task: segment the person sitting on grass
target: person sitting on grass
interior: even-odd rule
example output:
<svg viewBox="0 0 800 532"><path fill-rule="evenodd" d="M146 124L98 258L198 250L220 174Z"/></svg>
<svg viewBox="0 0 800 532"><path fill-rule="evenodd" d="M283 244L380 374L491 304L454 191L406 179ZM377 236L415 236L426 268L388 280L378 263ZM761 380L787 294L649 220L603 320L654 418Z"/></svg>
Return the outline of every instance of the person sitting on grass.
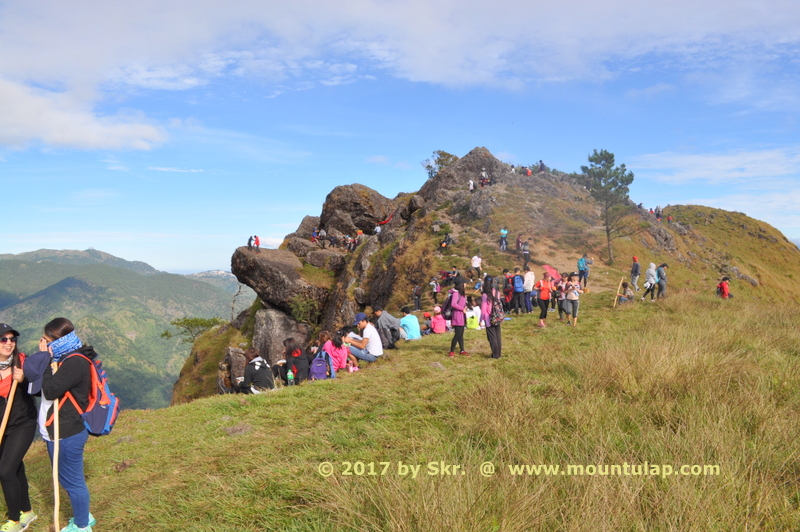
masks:
<svg viewBox="0 0 800 532"><path fill-rule="evenodd" d="M431 329L434 334L442 334L446 332L447 328L445 319L442 314L441 307L437 306L434 309L434 315L431 321Z"/></svg>
<svg viewBox="0 0 800 532"><path fill-rule="evenodd" d="M353 333L348 334L347 341L350 345L349 350L352 355L356 358L368 362L375 362L379 357L383 355L383 348L380 336L374 325L369 322L365 313L361 312L356 314L354 326L358 327L361 334L360 336Z"/></svg>
<svg viewBox="0 0 800 532"><path fill-rule="evenodd" d="M284 355L286 362L286 371L292 371L294 384L298 385L303 381L308 379L309 367L309 360L298 343L294 338L290 337L283 340L284 350Z"/></svg>
<svg viewBox="0 0 800 532"><path fill-rule="evenodd" d="M626 303L633 300L634 294L633 290L632 290L627 282L622 282L622 293L618 293L619 300L619 304Z"/></svg>
<svg viewBox="0 0 800 532"><path fill-rule="evenodd" d="M400 320L401 327L404 329L406 336L406 340L416 340L421 338L420 325L416 316L411 313L411 310L407 305L401 309L403 316Z"/></svg>
<svg viewBox="0 0 800 532"><path fill-rule="evenodd" d="M260 356L255 348L249 347L245 353L246 366L245 367L244 377L238 382L235 388L238 393L251 394L262 394L269 390L274 388L273 373L268 363Z"/></svg>
<svg viewBox="0 0 800 532"><path fill-rule="evenodd" d="M330 339L323 344L322 348L330 357L335 371L346 369L351 373L358 370L358 359L350 353L348 346L344 341L340 332L335 332Z"/></svg>

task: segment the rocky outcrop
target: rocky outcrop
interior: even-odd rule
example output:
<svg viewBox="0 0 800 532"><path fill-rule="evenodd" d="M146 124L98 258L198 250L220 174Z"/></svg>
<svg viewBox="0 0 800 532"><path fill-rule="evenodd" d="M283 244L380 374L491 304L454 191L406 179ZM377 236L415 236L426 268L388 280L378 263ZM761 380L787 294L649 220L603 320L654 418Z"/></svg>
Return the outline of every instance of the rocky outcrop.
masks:
<svg viewBox="0 0 800 532"><path fill-rule="evenodd" d="M288 250L262 249L260 253L249 251L245 248L238 248L232 257L231 266L232 273L237 277L238 281L251 287L267 306L278 309L288 314L292 315L295 298L309 299L315 302L318 308L323 308L328 295L328 289L312 285L305 281L300 274L302 264L299 258Z"/></svg>
<svg viewBox="0 0 800 532"><path fill-rule="evenodd" d="M292 337L302 345L306 345L310 339L310 326L304 323L299 323L285 313L275 309L263 309L256 312L252 345L271 365L284 358L283 347L283 340Z"/></svg>
<svg viewBox="0 0 800 532"><path fill-rule="evenodd" d="M360 230L367 234L372 234L375 227L381 222L389 218L396 208L393 202L376 191L360 184L349 185L336 187L326 198L319 221L320 225L330 234L335 236L354 235Z"/></svg>

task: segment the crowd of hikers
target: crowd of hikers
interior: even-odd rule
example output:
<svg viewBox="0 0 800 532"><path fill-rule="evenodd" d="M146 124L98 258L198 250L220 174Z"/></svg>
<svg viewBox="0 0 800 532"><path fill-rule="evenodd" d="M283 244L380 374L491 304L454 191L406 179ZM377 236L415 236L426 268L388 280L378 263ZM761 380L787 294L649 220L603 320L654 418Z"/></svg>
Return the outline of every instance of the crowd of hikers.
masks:
<svg viewBox="0 0 800 532"><path fill-rule="evenodd" d="M90 512L90 496L84 472L84 450L89 434L100 435L107 432L96 432L96 426L88 419L103 410L114 409L113 417L108 418L108 431L116 418L118 405L115 399L101 408L96 387L105 376L93 347L84 344L76 334L72 323L67 318L56 318L45 325L39 343L39 351L27 357L17 347L20 333L8 324L0 323L0 403L4 409L0 430L0 478L7 511L7 521L0 526L0 532L20 532L28 529L37 518L32 506L23 458L31 445L37 431L45 442L53 467L53 475L68 494L74 515L60 532L91 532L96 520ZM58 530L58 486L54 486L55 500L54 529ZM42 397L37 410L33 399L34 395Z"/></svg>

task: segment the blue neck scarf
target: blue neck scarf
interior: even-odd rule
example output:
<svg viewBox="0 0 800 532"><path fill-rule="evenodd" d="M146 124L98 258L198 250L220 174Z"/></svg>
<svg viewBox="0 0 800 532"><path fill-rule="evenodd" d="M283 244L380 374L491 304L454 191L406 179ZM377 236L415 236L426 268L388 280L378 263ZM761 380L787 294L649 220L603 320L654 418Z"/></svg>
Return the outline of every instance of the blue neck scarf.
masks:
<svg viewBox="0 0 800 532"><path fill-rule="evenodd" d="M81 341L75 333L76 332L72 332L67 335L60 338L48 344L52 351L54 359L57 363L64 355L73 353L83 345Z"/></svg>

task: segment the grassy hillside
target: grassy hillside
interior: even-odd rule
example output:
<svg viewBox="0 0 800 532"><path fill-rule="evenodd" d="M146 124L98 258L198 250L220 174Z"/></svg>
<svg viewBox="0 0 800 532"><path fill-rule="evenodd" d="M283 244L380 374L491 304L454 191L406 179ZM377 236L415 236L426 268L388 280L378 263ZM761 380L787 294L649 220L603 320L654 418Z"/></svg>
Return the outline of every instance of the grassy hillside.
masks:
<svg viewBox="0 0 800 532"><path fill-rule="evenodd" d="M468 331L466 339L472 357L446 358L450 334L402 345L399 351L360 372L259 396L217 396L160 411L124 411L112 435L88 442L87 471L98 528L123 531L140 528L144 518L152 530L402 531L708 530L796 530L800 523L800 468L795 451L800 434L799 307L790 303L776 315L773 304L756 300L726 301L686 291L657 303L639 303L612 311L608 292L584 295L578 328L565 327L551 314L548 328L536 329L532 315L515 318L503 326L504 357L491 361L483 331ZM565 467L646 464L719 466L719 474L657 475L551 474L512 474L509 466L549 464ZM43 446L39 442L27 458L35 509L45 515L51 505L49 468ZM457 475L429 475L428 463L461 465ZM400 463L422 466L416 478L399 476ZM318 471L324 461L333 465L333 476L323 478ZM485 461L494 464L495 474L484 477L479 470Z"/></svg>
<svg viewBox="0 0 800 532"><path fill-rule="evenodd" d="M35 351L44 323L57 316L67 316L73 321L85 342L93 344L104 361L125 408L154 408L168 406L171 394L171 387L190 349L177 338L166 340L159 335L171 327L168 321L182 317L230 317L230 295L204 282L166 273L142 275L127 269L98 264L80 265L9 260L0 262L0 285L6 287L6 300L0 311L0 320L10 323L22 333L20 348L27 352Z"/></svg>

